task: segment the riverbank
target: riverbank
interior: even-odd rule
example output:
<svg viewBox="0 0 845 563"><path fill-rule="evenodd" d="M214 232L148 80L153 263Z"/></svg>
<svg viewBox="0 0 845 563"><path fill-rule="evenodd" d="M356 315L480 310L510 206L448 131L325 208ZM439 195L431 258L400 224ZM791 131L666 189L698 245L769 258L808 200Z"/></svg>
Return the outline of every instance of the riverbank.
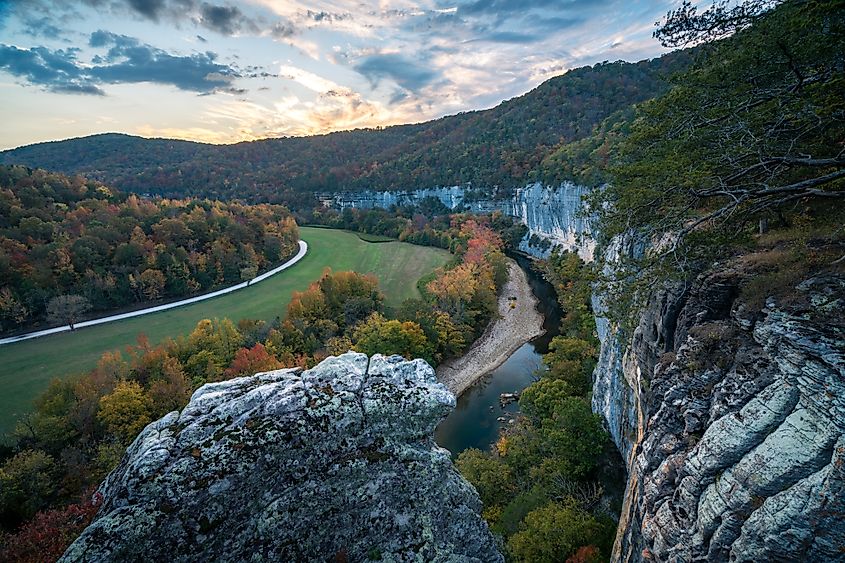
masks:
<svg viewBox="0 0 845 563"><path fill-rule="evenodd" d="M436 370L438 380L458 397L482 376L498 367L512 354L525 343L545 332L543 325L543 317L537 310L537 300L533 293L525 272L513 260L509 258L509 277L498 299L498 317L462 357L442 363ZM516 305L511 307L512 302Z"/></svg>

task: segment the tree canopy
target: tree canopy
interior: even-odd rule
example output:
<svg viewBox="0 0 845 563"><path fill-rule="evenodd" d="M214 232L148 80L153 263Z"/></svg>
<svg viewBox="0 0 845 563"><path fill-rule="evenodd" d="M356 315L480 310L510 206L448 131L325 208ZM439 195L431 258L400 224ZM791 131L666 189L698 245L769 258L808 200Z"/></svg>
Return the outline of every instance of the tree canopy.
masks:
<svg viewBox="0 0 845 563"><path fill-rule="evenodd" d="M704 42L691 69L675 77L667 94L641 105L628 135L621 139L608 187L595 192L592 203L605 239L631 232L652 246L646 261L637 264L640 271L650 263L665 271L687 271L749 237L755 230L764 231L794 211L841 205L845 194L845 56L845 15L840 2L824 0L790 0L779 3L752 0L730 8L723 1L699 14L688 2L670 13L655 34L668 46Z"/></svg>

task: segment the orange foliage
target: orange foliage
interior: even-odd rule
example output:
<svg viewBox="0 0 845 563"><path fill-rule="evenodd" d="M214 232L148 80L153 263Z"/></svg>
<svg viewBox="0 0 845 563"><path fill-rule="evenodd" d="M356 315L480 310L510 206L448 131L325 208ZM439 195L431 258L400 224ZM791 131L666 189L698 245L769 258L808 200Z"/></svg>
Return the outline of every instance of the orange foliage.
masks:
<svg viewBox="0 0 845 563"><path fill-rule="evenodd" d="M601 558L599 550L596 546L589 545L587 546L583 546L578 549L575 554L566 559L566 563L597 563L601 561Z"/></svg>

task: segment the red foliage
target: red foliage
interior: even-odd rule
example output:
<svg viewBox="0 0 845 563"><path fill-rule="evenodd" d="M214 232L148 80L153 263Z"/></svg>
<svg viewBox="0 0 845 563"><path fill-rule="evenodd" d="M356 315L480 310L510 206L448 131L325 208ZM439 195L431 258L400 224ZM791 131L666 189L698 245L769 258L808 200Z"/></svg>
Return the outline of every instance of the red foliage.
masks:
<svg viewBox="0 0 845 563"><path fill-rule="evenodd" d="M258 372L268 371L285 367L282 363L277 360L275 356L271 355L261 343L257 343L251 348L242 348L238 350L230 366L225 372L226 377L234 377L242 375L251 375Z"/></svg>
<svg viewBox="0 0 845 563"><path fill-rule="evenodd" d="M4 534L0 539L0 560L16 563L40 563L57 560L92 520L102 501L102 497L98 492L93 495L87 494L84 501L61 508L51 509L37 513L30 521L26 523L14 534Z"/></svg>
<svg viewBox="0 0 845 563"><path fill-rule="evenodd" d="M566 560L566 563L596 563L601 561L600 553L598 547L591 545L580 547L576 552Z"/></svg>

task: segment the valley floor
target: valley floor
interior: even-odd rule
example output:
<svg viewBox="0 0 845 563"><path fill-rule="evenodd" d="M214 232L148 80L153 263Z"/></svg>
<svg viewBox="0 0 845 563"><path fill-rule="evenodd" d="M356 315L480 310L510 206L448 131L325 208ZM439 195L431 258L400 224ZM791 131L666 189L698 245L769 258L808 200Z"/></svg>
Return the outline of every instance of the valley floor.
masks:
<svg viewBox="0 0 845 563"><path fill-rule="evenodd" d="M229 318L235 321L244 318L272 321L275 316L283 316L293 291L302 291L319 278L327 267L335 271L350 270L377 275L387 306L396 308L405 299L419 297L417 281L448 261L451 256L446 250L398 242L368 243L353 233L336 230L300 227L300 236L308 245L308 252L295 266L258 284L214 298L151 314L0 346L0 384L4 391L0 396L0 442L3 434L12 430L20 417L31 410L33 400L48 386L51 379L69 377L91 370L105 351L122 350L137 343L138 334L144 334L153 346L167 338L187 334L204 318Z"/></svg>
<svg viewBox="0 0 845 563"><path fill-rule="evenodd" d="M499 296L498 305L499 318L492 322L484 333L462 357L442 363L437 369L438 380L446 385L456 396L460 395L482 376L498 367L514 352L525 343L544 333L543 318L537 309L537 302L525 273L513 260L509 260L509 278Z"/></svg>

